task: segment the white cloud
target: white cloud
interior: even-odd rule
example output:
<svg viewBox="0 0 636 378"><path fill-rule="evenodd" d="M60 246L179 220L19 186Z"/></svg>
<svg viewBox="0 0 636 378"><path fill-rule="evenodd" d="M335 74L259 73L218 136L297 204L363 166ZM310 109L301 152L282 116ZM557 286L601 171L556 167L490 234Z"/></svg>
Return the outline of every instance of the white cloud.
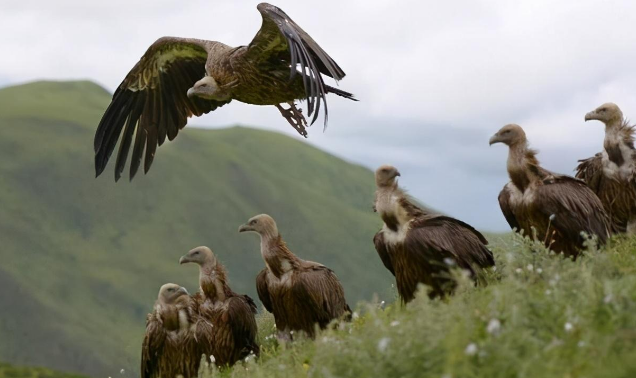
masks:
<svg viewBox="0 0 636 378"><path fill-rule="evenodd" d="M492 0L444 2L434 1L344 1L326 0L319 4L284 0L276 3L301 25L338 61L348 74L340 87L356 94L362 101L356 104L339 98L330 98L330 128L322 135L320 120L311 131L309 141L336 154L371 167L388 161L401 167L404 184L425 203L486 229L507 230L495 199L505 180L505 147L487 145L488 136L507 123L515 122L525 127L532 145L541 151L540 159L547 168L570 174L578 159L590 156L601 148L602 125L582 122L583 114L605 101L617 102L628 116L636 113L636 75L632 67L636 57L636 34L632 30L636 20L636 3L629 1L510 1ZM231 45L247 44L261 25L256 1L164 0L62 1L4 0L0 17L0 33L5 53L0 61L0 82L18 82L42 78L90 78L113 90L150 44L162 35L188 36L218 40ZM191 123L218 126L237 123L262 126L295 135L275 108L232 104Z"/></svg>

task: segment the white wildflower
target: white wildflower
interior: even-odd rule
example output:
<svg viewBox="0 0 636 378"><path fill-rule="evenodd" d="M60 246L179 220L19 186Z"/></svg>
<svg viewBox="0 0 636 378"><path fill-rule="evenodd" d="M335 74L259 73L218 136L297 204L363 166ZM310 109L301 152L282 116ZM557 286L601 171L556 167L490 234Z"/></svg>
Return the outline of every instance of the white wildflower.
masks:
<svg viewBox="0 0 636 378"><path fill-rule="evenodd" d="M537 268L536 271L539 275L540 274L543 272L542 268Z"/></svg>
<svg viewBox="0 0 636 378"><path fill-rule="evenodd" d="M551 222L554 221L554 220L556 216L555 214L551 214L549 218L549 219Z"/></svg>
<svg viewBox="0 0 636 378"><path fill-rule="evenodd" d="M499 333L501 326L501 324L499 320L495 318L494 318L490 320L487 326L487 332L491 334L495 334Z"/></svg>
<svg viewBox="0 0 636 378"><path fill-rule="evenodd" d="M378 351L382 353L385 352L388 346L391 339L387 337L383 337L385 338L380 339L377 345L377 347Z"/></svg>
<svg viewBox="0 0 636 378"><path fill-rule="evenodd" d="M579 341L577 344L578 347L581 348L585 347L586 345L587 344L583 341Z"/></svg>
<svg viewBox="0 0 636 378"><path fill-rule="evenodd" d="M534 266L532 264L528 264L526 268L528 271L532 272L534 270Z"/></svg>
<svg viewBox="0 0 636 378"><path fill-rule="evenodd" d="M455 261L452 259L447 257L443 259L444 263L448 266L453 266L455 265Z"/></svg>
<svg viewBox="0 0 636 378"><path fill-rule="evenodd" d="M612 300L613 298L612 294L608 294L604 297L603 301L605 304L609 304Z"/></svg>
<svg viewBox="0 0 636 378"><path fill-rule="evenodd" d="M394 327L400 324L400 322L398 321L392 321L390 324L391 327Z"/></svg>
<svg viewBox="0 0 636 378"><path fill-rule="evenodd" d="M547 289L545 292L546 295L550 295L552 293L550 289Z"/></svg>
<svg viewBox="0 0 636 378"><path fill-rule="evenodd" d="M352 317L353 319L357 319L359 318L359 314L357 312L353 312Z"/></svg>
<svg viewBox="0 0 636 378"><path fill-rule="evenodd" d="M572 331L573 330L573 326L570 322L566 322L564 326L565 331L568 332Z"/></svg>
<svg viewBox="0 0 636 378"><path fill-rule="evenodd" d="M216 361L214 356L213 355L209 355L211 356L209 357L212 364L216 363L214 362Z"/></svg>
<svg viewBox="0 0 636 378"><path fill-rule="evenodd" d="M522 269L520 268L518 268L514 271L519 274L522 273Z"/></svg>
<svg viewBox="0 0 636 378"><path fill-rule="evenodd" d="M475 343L471 343L469 344L468 344L464 352L465 352L465 354L469 356L473 356L478 352L478 348L476 344Z"/></svg>
<svg viewBox="0 0 636 378"><path fill-rule="evenodd" d="M125 372L126 371L122 368L120 371L121 372L119 373L123 375Z"/></svg>

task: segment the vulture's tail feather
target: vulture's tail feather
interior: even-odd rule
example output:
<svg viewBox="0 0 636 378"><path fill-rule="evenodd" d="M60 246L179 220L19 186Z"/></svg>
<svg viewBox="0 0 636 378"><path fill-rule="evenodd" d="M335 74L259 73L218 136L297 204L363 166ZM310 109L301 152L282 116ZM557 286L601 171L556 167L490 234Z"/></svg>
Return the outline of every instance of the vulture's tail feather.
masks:
<svg viewBox="0 0 636 378"><path fill-rule="evenodd" d="M328 93L332 93L345 98L355 101L359 101L359 100L355 98L353 94L327 85L325 85L327 94Z"/></svg>

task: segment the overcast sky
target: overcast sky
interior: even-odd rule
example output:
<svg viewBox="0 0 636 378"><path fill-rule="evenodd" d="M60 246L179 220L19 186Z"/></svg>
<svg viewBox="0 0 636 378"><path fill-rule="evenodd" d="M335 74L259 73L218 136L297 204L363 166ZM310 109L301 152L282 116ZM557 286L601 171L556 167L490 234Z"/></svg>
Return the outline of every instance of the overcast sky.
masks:
<svg viewBox="0 0 636 378"><path fill-rule="evenodd" d="M604 102L617 102L627 116L636 114L636 2L589 0L563 1L532 0L524 1L475 1L328 0L306 2L282 0L274 4L282 8L330 54L348 74L339 87L356 94L361 101L356 103L336 97L329 98L330 124L325 134L318 122L311 128L309 142L344 158L371 168L387 162L397 166L402 172L400 183L421 201L484 230L501 231L509 229L497 205L497 193L508 180L505 165L507 150L503 145L488 146L488 137L508 122L523 125L533 147L540 149L540 160L546 168L571 175L577 160L600 151L604 130L599 122L583 123L584 114ZM254 1L111 0L107 1L71 0L41 1L31 0L2 0L0 15L0 86L38 79L91 79L113 91L150 44L160 36L169 35L217 40L233 46L248 44L262 23ZM300 138L273 107L246 106L235 102L191 123L195 125L220 127L238 123L276 130Z"/></svg>

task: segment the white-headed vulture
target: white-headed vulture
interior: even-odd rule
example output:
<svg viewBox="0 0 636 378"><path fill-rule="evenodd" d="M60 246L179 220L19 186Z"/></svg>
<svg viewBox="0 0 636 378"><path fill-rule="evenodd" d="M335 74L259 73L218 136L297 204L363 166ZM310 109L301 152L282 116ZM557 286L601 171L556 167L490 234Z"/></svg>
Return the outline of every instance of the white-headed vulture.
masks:
<svg viewBox="0 0 636 378"><path fill-rule="evenodd" d="M619 107L612 103L606 103L585 115L585 121L596 120L603 122L605 126L604 150L593 157L581 161L577 169L576 177L585 181L601 200L610 218L612 231L616 233L636 234L636 151L634 147L634 127L625 119Z"/></svg>
<svg viewBox="0 0 636 378"><path fill-rule="evenodd" d="M329 92L355 101L353 95L325 84L322 74L337 81L345 77L345 73L338 65L311 37L282 10L269 4L263 3L256 6L262 17L261 29L247 46L231 47L219 42L189 38L163 37L154 42L128 74L113 95L112 101L99 123L94 140L96 176L100 176L121 136L115 167L115 181L121 177L131 147L130 180L135 176L144 157L144 172L150 169L157 147L163 144L166 138L173 140L191 117L208 113L234 100L255 105L274 105L297 132L306 137L307 120L295 105L295 100L307 100L307 113L313 125L322 107L326 127L328 114L326 96ZM281 104L288 104L285 110Z"/></svg>
<svg viewBox="0 0 636 378"><path fill-rule="evenodd" d="M291 339L291 331L303 331L310 337L314 338L316 325L323 330L333 319L349 318L352 312L346 302L343 287L333 271L321 264L301 259L290 251L279 233L274 219L264 213L253 217L245 224L239 227L239 232L254 232L259 234L261 242L260 250L266 266L258 275L256 281L258 295L265 308L274 315L276 326L281 339Z"/></svg>
<svg viewBox="0 0 636 378"><path fill-rule="evenodd" d="M488 242L479 232L469 225L451 217L430 213L416 205L397 184L396 177L401 175L394 166L385 165L376 169L375 178L377 187L374 208L379 214L384 222L383 228L374 236L375 248L386 268L395 276L398 292L402 301L408 304L414 297L419 283L428 286L430 298L444 296L452 291L456 285L450 272L451 267L457 267L469 271L473 279L477 279L481 269L495 265L492 253L486 246Z"/></svg>
<svg viewBox="0 0 636 378"><path fill-rule="evenodd" d="M196 319L193 330L198 347L198 357L205 353L206 357L214 356L215 362L219 367L230 366L251 354L259 355L259 347L256 341L257 333L257 326L255 318L256 306L252 299L246 295L240 295L232 291L227 282L227 273L225 268L217 259L213 252L208 247L202 246L193 249L180 258L180 264L195 263L199 265L199 276L200 292L195 295L193 299L196 304Z"/></svg>
<svg viewBox="0 0 636 378"><path fill-rule="evenodd" d="M509 153L507 167L511 181L505 185L499 196L500 207L511 228L527 236L544 242L547 248L570 257L578 257L586 239L585 234L590 237L596 235L598 242L604 244L609 235L609 219L600 200L584 182L575 178L551 172L541 167L536 157L537 152L529 148L525 132L519 125L509 124L500 129L490 140L490 144L503 143L509 146Z"/></svg>

